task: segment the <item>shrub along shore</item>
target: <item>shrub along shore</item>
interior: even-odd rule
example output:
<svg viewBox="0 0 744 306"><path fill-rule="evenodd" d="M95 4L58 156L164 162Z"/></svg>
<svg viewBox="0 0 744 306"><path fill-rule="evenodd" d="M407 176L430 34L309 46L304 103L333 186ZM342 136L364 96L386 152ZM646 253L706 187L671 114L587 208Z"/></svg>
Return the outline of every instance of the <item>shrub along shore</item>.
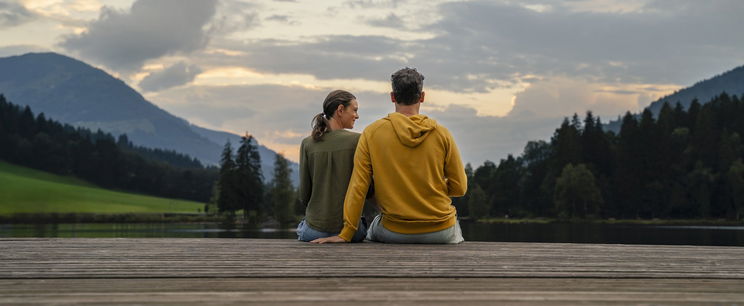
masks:
<svg viewBox="0 0 744 306"><path fill-rule="evenodd" d="M473 222L493 224L539 224L562 223L589 224L617 224L640 225L699 225L740 226L744 225L744 221L740 221L723 219L576 219L538 218L527 218L523 219L519 218L483 218L476 220L472 220L465 218L466 222Z"/></svg>

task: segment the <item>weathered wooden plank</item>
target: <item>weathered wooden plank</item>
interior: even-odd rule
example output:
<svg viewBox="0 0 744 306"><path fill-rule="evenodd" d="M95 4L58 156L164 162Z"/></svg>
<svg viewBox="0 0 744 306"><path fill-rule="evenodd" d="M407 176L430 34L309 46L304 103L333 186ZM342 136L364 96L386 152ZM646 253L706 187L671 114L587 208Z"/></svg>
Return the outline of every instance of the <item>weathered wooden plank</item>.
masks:
<svg viewBox="0 0 744 306"><path fill-rule="evenodd" d="M400 304L524 304L543 303L569 305L580 303L625 304L744 304L744 248L728 247L617 245L466 242L460 245L389 245L373 243L330 245L315 245L288 240L229 239L0 239L0 304L171 304L184 305L207 304L279 304L316 303L331 305L395 303Z"/></svg>
<svg viewBox="0 0 744 306"><path fill-rule="evenodd" d="M411 303L444 304L462 303L475 304L532 304L537 302L555 304L601 303L636 304L734 304L744 302L744 282L736 280L626 279L524 279L477 278L463 279L441 278L402 278L398 279L360 278L268 278L264 279L110 279L94 280L90 279L70 280L0 280L0 304L169 304L192 305L196 304L291 303L305 303L342 304L346 303L363 304L391 303L406 304Z"/></svg>
<svg viewBox="0 0 744 306"><path fill-rule="evenodd" d="M615 245L467 242L460 245L390 245L374 243L329 245L315 245L289 240L244 239L0 239L0 245L4 251L0 255L0 278L104 278L263 277L540 277L643 278L695 278L744 279L744 248L733 247Z"/></svg>

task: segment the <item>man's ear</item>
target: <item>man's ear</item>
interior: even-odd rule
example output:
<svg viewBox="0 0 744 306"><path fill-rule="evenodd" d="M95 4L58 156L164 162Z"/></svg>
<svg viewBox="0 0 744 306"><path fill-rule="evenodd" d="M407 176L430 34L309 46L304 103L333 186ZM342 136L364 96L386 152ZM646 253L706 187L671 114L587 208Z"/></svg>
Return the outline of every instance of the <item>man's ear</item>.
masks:
<svg viewBox="0 0 744 306"><path fill-rule="evenodd" d="M419 103L423 103L425 99L425 93L426 92L422 91L420 96Z"/></svg>
<svg viewBox="0 0 744 306"><path fill-rule="evenodd" d="M396 104L397 102L396 100L393 91L392 93L391 91L390 96L392 103Z"/></svg>

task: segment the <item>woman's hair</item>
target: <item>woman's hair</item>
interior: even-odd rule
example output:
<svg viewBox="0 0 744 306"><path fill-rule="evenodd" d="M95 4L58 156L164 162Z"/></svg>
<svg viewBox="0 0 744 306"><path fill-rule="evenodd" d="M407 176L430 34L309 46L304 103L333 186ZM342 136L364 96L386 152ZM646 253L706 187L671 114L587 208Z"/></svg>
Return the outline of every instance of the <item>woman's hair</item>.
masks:
<svg viewBox="0 0 744 306"><path fill-rule="evenodd" d="M334 90L328 94L323 103L323 112L315 116L312 120L312 136L315 141L321 141L324 134L329 131L329 121L333 116L339 105L343 105L346 107L350 106L351 101L357 99L354 95L347 91L343 90Z"/></svg>

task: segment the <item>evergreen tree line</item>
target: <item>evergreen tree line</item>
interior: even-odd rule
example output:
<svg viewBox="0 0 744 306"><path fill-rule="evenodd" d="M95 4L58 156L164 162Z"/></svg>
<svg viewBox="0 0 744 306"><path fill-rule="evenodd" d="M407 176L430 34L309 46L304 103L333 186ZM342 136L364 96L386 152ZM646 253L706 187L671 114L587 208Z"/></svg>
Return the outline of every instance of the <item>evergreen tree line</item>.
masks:
<svg viewBox="0 0 744 306"><path fill-rule="evenodd" d="M744 215L744 146L741 138L744 132L744 100L724 93L702 105L695 99L687 110L678 103L674 106L665 103L656 118L647 108L639 117L628 113L624 115L619 133L603 130L601 120L588 111L583 121L575 114L572 119L566 118L549 141L529 141L520 157L509 156L498 164L488 161L474 170L469 164L465 167L469 178L469 191L467 196L454 200L461 214L475 218L512 216L519 217L598 218L636 219L663 218L673 219L722 218L741 220Z"/></svg>
<svg viewBox="0 0 744 306"><path fill-rule="evenodd" d="M218 171L216 167L205 168L196 160L188 156L171 151L134 146L124 134L117 140L110 134L101 131L93 132L84 128L78 128L46 118L42 112L37 117L27 105L24 109L7 101L4 96L0 94L0 159L12 163L62 175L76 176L104 188L115 189L171 198L178 198L205 202L210 199L213 183L218 178Z"/></svg>
<svg viewBox="0 0 744 306"><path fill-rule="evenodd" d="M258 222L272 218L281 224L285 224L295 221L297 200L296 191L291 183L289 161L280 154L276 154L274 165L273 179L265 184L261 168L261 162L256 140L250 134L242 137L238 149L234 152L229 141L225 144L221 157L219 173L219 178L214 188L212 198L205 211L232 214L242 210L242 218L252 223Z"/></svg>
<svg viewBox="0 0 744 306"><path fill-rule="evenodd" d="M134 145L128 138L127 134L122 134L117 139L117 146L126 151L135 153L145 158L150 160L164 162L172 166L179 168L191 168L195 169L206 168L197 158L172 150L156 148L151 148Z"/></svg>

